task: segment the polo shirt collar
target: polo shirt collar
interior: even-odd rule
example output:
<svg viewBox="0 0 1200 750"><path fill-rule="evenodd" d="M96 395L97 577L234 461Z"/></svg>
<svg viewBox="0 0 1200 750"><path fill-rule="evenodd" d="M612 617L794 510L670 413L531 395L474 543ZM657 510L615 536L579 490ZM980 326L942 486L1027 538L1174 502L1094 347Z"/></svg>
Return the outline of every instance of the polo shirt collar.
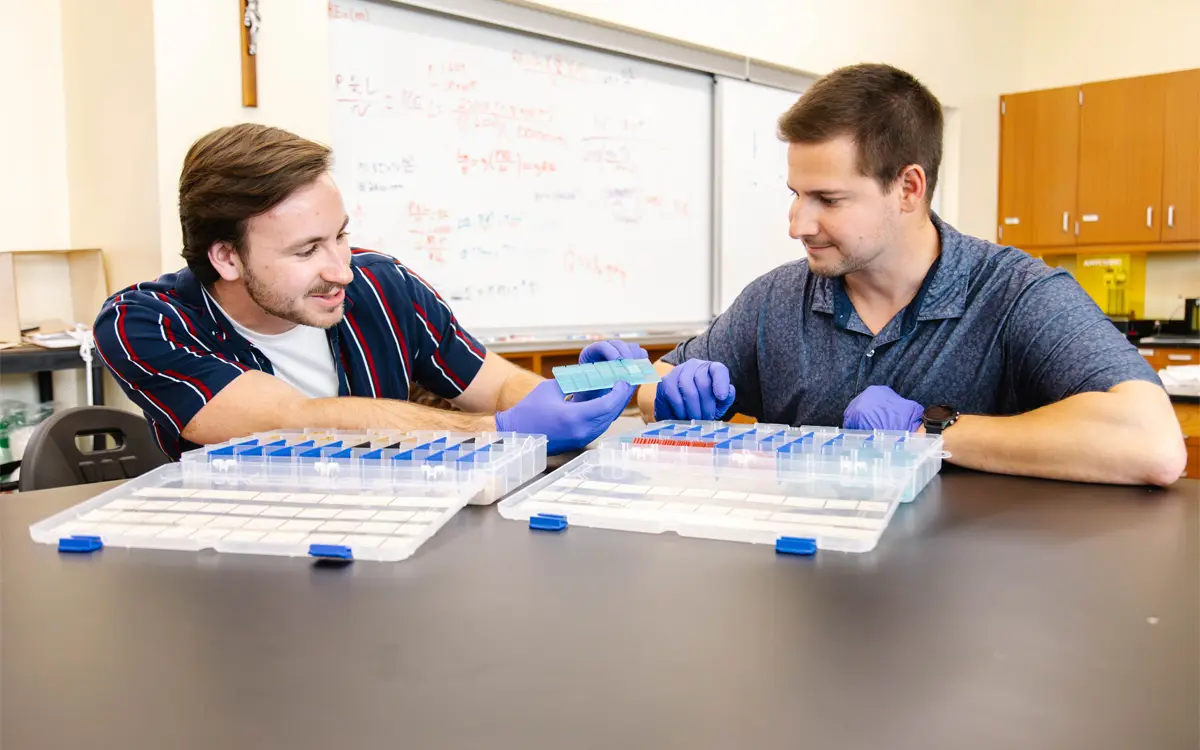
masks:
<svg viewBox="0 0 1200 750"><path fill-rule="evenodd" d="M934 213L930 214L941 240L941 252L938 260L931 269L932 279L927 278L923 296L918 307L918 321L961 318L964 313L967 303L968 284L975 263L970 251L965 245L961 234Z"/></svg>

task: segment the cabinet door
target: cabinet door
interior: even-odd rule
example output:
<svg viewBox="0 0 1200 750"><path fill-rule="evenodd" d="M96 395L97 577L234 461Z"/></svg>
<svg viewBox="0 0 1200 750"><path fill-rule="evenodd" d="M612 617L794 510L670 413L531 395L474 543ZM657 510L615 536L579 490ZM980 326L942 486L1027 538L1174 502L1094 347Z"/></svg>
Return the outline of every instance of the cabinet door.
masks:
<svg viewBox="0 0 1200 750"><path fill-rule="evenodd" d="M1162 224L1163 132L1165 77L1160 75L1087 84L1081 87L1078 207L1080 214L1079 244L1159 242Z"/></svg>
<svg viewBox="0 0 1200 750"><path fill-rule="evenodd" d="M1000 182L998 236L1001 243L1021 247L1073 245L1078 157L1079 115L1079 88L1075 86L1002 96Z"/></svg>
<svg viewBox="0 0 1200 750"><path fill-rule="evenodd" d="M1200 349L1192 348L1163 349L1160 367L1196 365L1200 360Z"/></svg>
<svg viewBox="0 0 1200 750"><path fill-rule="evenodd" d="M1200 69L1166 75L1164 142L1164 167L1162 209L1164 213L1161 238L1164 242L1200 240Z"/></svg>

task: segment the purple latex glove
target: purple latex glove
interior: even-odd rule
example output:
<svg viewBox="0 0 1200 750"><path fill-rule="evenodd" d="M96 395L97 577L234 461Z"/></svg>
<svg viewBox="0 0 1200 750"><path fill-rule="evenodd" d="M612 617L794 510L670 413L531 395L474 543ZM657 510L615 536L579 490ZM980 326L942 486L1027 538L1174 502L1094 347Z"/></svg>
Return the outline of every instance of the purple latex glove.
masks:
<svg viewBox="0 0 1200 750"><path fill-rule="evenodd" d="M602 341L591 343L580 352L579 363L584 364L621 359L646 359L650 356L643 348L635 344L618 339Z"/></svg>
<svg viewBox="0 0 1200 750"><path fill-rule="evenodd" d="M923 407L918 403L903 398L889 387L876 385L868 387L852 400L844 412L844 428L860 430L902 430L916 432L922 424Z"/></svg>
<svg viewBox="0 0 1200 750"><path fill-rule="evenodd" d="M643 348L637 345L617 339L591 343L580 352L579 363L584 364L622 359L648 359L649 355ZM579 392L572 395L572 401L588 401L596 398L606 393L608 389L601 389L593 391Z"/></svg>
<svg viewBox="0 0 1200 750"><path fill-rule="evenodd" d="M728 368L722 363L691 359L672 369L658 385L654 406L654 420L715 420L723 416L734 403L736 392L731 382Z"/></svg>
<svg viewBox="0 0 1200 750"><path fill-rule="evenodd" d="M604 432L621 413L632 396L633 386L623 381L617 382L608 393L587 402L567 401L558 383L552 379L539 384L523 399L511 408L496 414L495 418L498 431L546 435L549 440L547 450L550 455L585 447Z"/></svg>

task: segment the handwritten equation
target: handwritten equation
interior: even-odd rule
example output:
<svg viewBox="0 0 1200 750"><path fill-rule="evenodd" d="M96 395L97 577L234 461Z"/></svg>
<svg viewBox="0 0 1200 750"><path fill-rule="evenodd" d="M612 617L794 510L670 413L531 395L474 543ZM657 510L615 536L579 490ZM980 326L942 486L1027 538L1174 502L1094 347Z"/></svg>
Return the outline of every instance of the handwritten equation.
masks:
<svg viewBox="0 0 1200 750"><path fill-rule="evenodd" d="M355 8L349 8L337 2L328 2L327 7L328 15L330 19L339 21L360 22L368 22L371 20L369 11L365 9Z"/></svg>
<svg viewBox="0 0 1200 750"><path fill-rule="evenodd" d="M371 77L367 75L337 73L334 77L334 102L347 107L358 117L364 117L373 112L390 112L394 108L391 94L372 84Z"/></svg>
<svg viewBox="0 0 1200 750"><path fill-rule="evenodd" d="M628 273L624 267L609 260L603 259L598 255L585 253L572 250L565 255L563 262L564 267L568 272L577 276L583 276L606 281L615 282L624 287L628 281Z"/></svg>
<svg viewBox="0 0 1200 750"><path fill-rule="evenodd" d="M526 159L518 152L505 149L494 149L489 152L481 154L473 154L460 151L457 156L457 162L462 174L493 173L499 174L512 173L521 176L527 175L536 177L559 171L556 162L546 159Z"/></svg>
<svg viewBox="0 0 1200 750"><path fill-rule="evenodd" d="M573 325L594 314L621 321L679 314L653 291L668 271L681 291L670 304L707 311L708 270L705 263L711 242L712 79L615 55L488 28L464 28L461 21L367 0L329 0L330 78L335 176L345 195L355 244L396 256L430 281L455 308L464 325L486 327L547 325L544 309L555 309L554 324Z"/></svg>
<svg viewBox="0 0 1200 750"><path fill-rule="evenodd" d="M510 212L488 211L453 213L448 209L417 201L409 201L405 212L410 240L408 249L423 261L437 265L444 265L451 261L500 257L513 257L515 253L522 252L521 247L513 243L478 239L502 232L520 231L525 224L525 217Z"/></svg>
<svg viewBox="0 0 1200 750"><path fill-rule="evenodd" d="M506 283L462 284L445 286L445 296L453 302L498 300L515 301L525 300L530 301L536 298L541 287L537 281L529 280L522 280Z"/></svg>
<svg viewBox="0 0 1200 750"><path fill-rule="evenodd" d="M624 66L614 71L607 71L596 68L573 58L559 54L545 54L529 51L514 49L511 55L511 60L520 72L536 74L549 77L555 81L609 85L627 85L637 79L633 66Z"/></svg>

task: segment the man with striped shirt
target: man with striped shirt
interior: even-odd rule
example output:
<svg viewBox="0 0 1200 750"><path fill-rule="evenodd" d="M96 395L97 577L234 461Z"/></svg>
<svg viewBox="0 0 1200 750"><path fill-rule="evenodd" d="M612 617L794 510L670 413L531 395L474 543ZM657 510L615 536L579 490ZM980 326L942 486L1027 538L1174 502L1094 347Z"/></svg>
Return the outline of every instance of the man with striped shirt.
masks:
<svg viewBox="0 0 1200 750"><path fill-rule="evenodd" d="M491 353L460 326L448 304L419 276L391 256L350 247L343 201L330 173L330 149L276 128L247 124L217 130L196 141L184 160L179 196L186 268L120 291L108 300L93 325L99 355L130 398L142 408L159 446L173 460L186 450L263 430L311 427L494 430L547 434L551 453L582 447L602 433L627 404L634 390L627 384L566 400L558 386ZM433 409L406 402L413 382L450 401L462 412ZM622 342L603 342L606 352L616 345L629 356L645 356L645 352Z"/></svg>

